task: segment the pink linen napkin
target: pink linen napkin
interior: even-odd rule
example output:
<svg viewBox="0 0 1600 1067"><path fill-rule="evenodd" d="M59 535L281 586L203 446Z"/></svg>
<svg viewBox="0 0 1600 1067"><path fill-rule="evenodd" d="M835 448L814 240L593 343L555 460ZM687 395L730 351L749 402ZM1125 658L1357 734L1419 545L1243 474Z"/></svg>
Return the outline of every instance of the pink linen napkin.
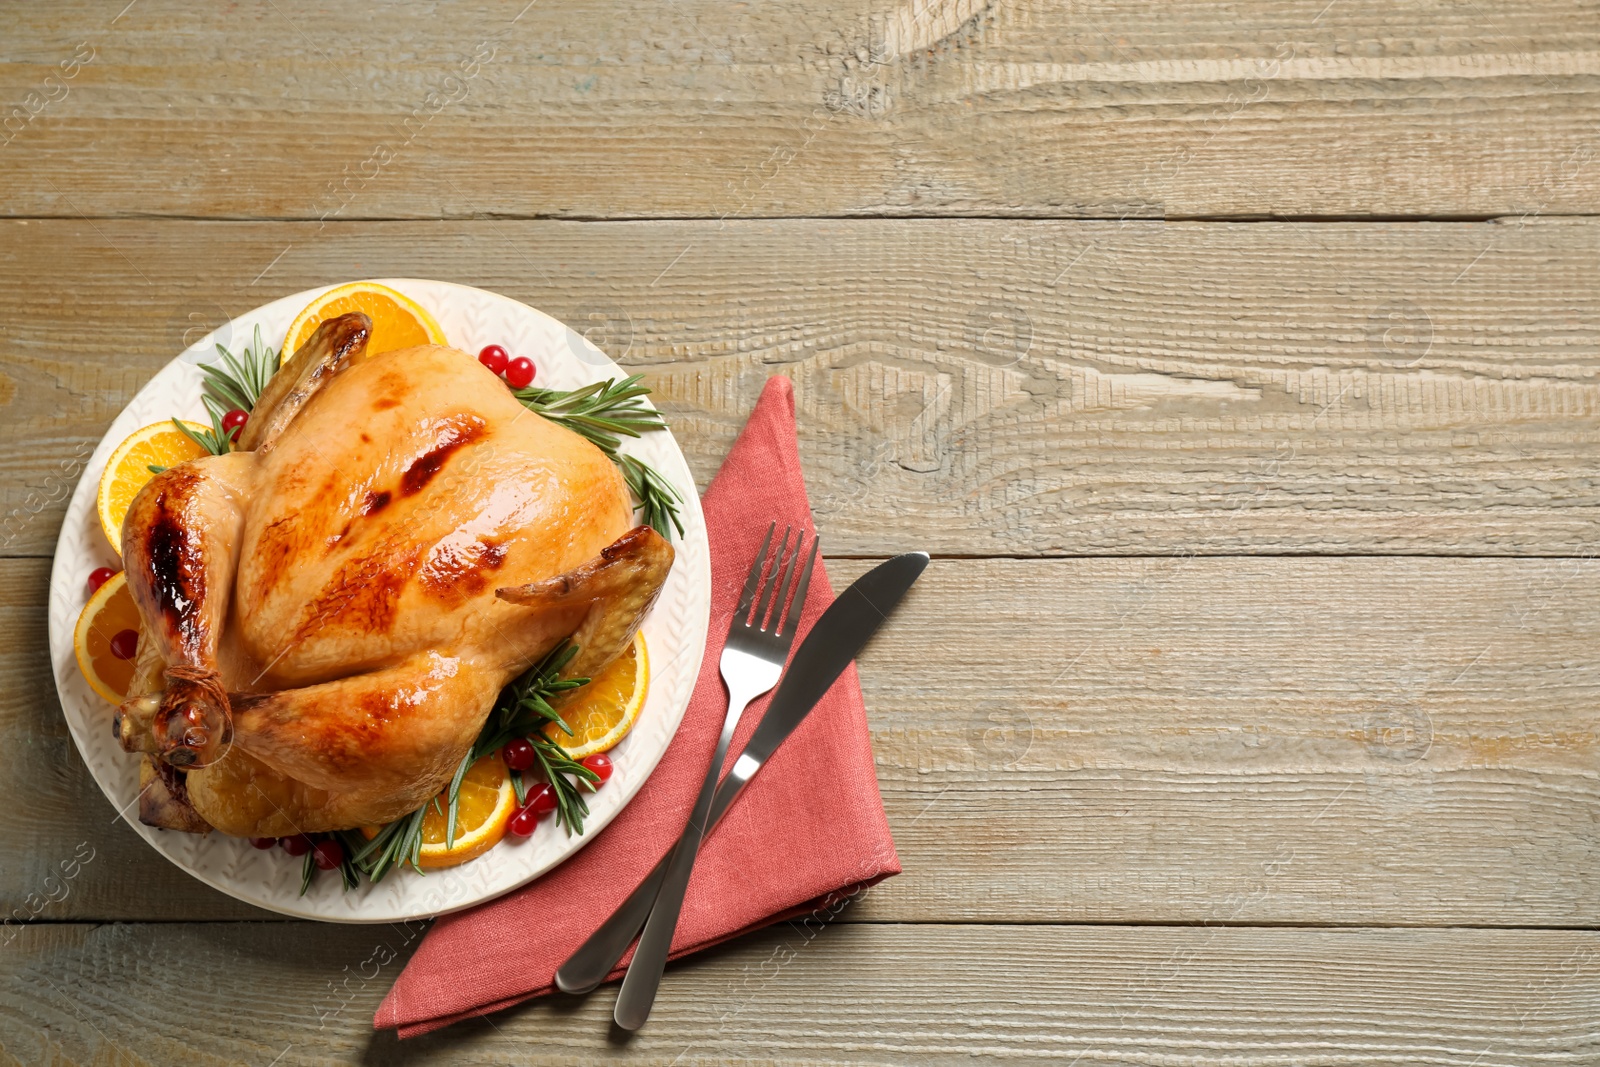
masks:
<svg viewBox="0 0 1600 1067"><path fill-rule="evenodd" d="M682 724L654 773L628 806L580 852L533 884L478 908L437 919L377 1011L373 1025L410 1037L552 992L554 971L624 899L666 853L683 828L709 762L728 702L718 665L734 604L770 521L811 531L809 505L798 455L792 382L780 376L769 379L751 417L703 499L711 559L711 606L708 642L700 674ZM859 680L852 664L765 766L701 848L671 949L675 959L773 922L804 914L901 871L878 789ZM820 557L815 568L795 647L834 598ZM770 695L753 703L743 716L724 769L725 774L766 710ZM609 977L621 977L632 950Z"/></svg>

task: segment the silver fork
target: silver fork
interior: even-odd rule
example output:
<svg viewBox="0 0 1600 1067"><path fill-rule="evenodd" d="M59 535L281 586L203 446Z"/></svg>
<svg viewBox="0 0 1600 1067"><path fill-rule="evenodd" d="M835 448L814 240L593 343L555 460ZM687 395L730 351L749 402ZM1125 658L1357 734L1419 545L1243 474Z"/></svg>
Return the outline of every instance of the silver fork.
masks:
<svg viewBox="0 0 1600 1067"><path fill-rule="evenodd" d="M771 524L750 571L732 621L720 663L721 673L729 692L729 707L707 774L686 827L673 852L660 889L623 982L614 1014L617 1025L636 1031L648 1018L664 969L689 880L730 741L746 705L775 687L791 646L809 586L818 543L813 537L805 565L796 582L790 583L806 537L802 529L789 549L790 526L786 530L764 582L768 551L776 523ZM761 594L752 614L750 610L759 586Z"/></svg>

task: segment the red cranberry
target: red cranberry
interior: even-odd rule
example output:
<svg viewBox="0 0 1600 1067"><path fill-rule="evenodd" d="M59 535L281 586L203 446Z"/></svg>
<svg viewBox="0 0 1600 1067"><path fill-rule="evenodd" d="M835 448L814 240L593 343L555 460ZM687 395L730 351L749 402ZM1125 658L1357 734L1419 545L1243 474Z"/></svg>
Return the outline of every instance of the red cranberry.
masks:
<svg viewBox="0 0 1600 1067"><path fill-rule="evenodd" d="M581 764L596 775L599 781L590 787L597 789L609 780L613 772L613 765L611 759L602 752L582 759Z"/></svg>
<svg viewBox="0 0 1600 1067"><path fill-rule="evenodd" d="M525 770L533 766L536 760L536 754L533 746L526 738L517 738L507 743L501 750L502 758L508 768L519 771Z"/></svg>
<svg viewBox="0 0 1600 1067"><path fill-rule="evenodd" d="M483 348L479 354L479 361L493 373L499 375L505 372L509 359L507 352L502 346L491 344Z"/></svg>
<svg viewBox="0 0 1600 1067"><path fill-rule="evenodd" d="M248 421L250 414L240 409L233 409L224 414L221 421L222 428L229 438L236 441L240 431Z"/></svg>
<svg viewBox="0 0 1600 1067"><path fill-rule="evenodd" d="M529 789L527 793L524 809L533 812L535 819L541 818L556 809L557 803L555 793L549 784L541 782Z"/></svg>
<svg viewBox="0 0 1600 1067"><path fill-rule="evenodd" d="M100 567L92 570L88 578L88 587L91 595L118 573L114 569L107 567Z"/></svg>
<svg viewBox="0 0 1600 1067"><path fill-rule="evenodd" d="M136 654L138 643L138 633L131 629L123 629L112 637L109 643L110 650L116 658L124 660L131 660Z"/></svg>
<svg viewBox="0 0 1600 1067"><path fill-rule="evenodd" d="M344 858L343 848L337 840L329 838L316 843L313 852L313 860L317 868L324 871L336 869L340 866Z"/></svg>
<svg viewBox="0 0 1600 1067"><path fill-rule="evenodd" d="M278 843L278 839L273 837L253 837L249 839L252 846L257 849L263 850L271 848Z"/></svg>
<svg viewBox="0 0 1600 1067"><path fill-rule="evenodd" d="M279 844L289 855L298 857L304 855L312 849L312 843L306 835L292 835L279 839Z"/></svg>
<svg viewBox="0 0 1600 1067"><path fill-rule="evenodd" d="M505 371L506 381L514 388L519 389L528 387L533 381L536 375L536 369L531 360L526 357L518 357L510 362Z"/></svg>
<svg viewBox="0 0 1600 1067"><path fill-rule="evenodd" d="M514 835L521 838L527 838L533 834L540 820L540 816L528 807L524 807L514 813L508 823L508 830Z"/></svg>

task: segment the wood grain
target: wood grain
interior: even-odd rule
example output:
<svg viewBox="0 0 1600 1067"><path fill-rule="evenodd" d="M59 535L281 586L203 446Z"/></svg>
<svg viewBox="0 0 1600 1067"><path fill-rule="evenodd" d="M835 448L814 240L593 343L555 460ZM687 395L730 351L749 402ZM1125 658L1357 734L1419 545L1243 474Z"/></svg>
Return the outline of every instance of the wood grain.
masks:
<svg viewBox="0 0 1600 1067"><path fill-rule="evenodd" d="M1131 0L833 0L752 5L586 2L536 5L453 4L447 19L421 0L370 11L296 2L205 10L147 0L130 10L79 0L12 11L0 60L0 99L10 117L0 158L1 212L26 216L139 215L294 218L577 217L737 217L859 214L1093 216L1499 216L1593 212L1600 203L1593 111L1600 102L1600 27L1585 0L1526 0L1516 3L1254 0L1154 7Z"/></svg>
<svg viewBox="0 0 1600 1067"><path fill-rule="evenodd" d="M911 532L928 550L957 555L1271 553L1587 555L1600 535L1600 223L1572 220L1516 224L1253 225L942 220L619 224L497 222L317 224L72 221L0 222L0 282L12 295L0 360L0 554L48 554L81 459L132 394L175 353L233 315L300 288L359 276L436 276L503 291L579 326L631 368L648 374L702 485L716 469L768 375L782 372L797 381L801 442L814 508L834 553L865 556L895 551Z"/></svg>
<svg viewBox="0 0 1600 1067"><path fill-rule="evenodd" d="M1600 561L1368 559L937 560L860 664L882 791L906 873L875 888L853 914L874 921L1310 923L1600 926L1600 737L1591 710L1600 698ZM0 845L0 903L8 913L51 887L50 874L85 841L97 852L66 898L41 910L43 919L183 919L261 916L186 878L123 826L87 775L61 721L45 660L43 560L0 561L0 586L18 591L1 620L16 638L0 651L0 802L11 828ZM833 560L835 585L850 581L868 562Z"/></svg>
<svg viewBox="0 0 1600 1067"><path fill-rule="evenodd" d="M984 1061L1222 1065L1340 1064L1352 1067L1473 1063L1483 1067L1592 1063L1600 1053L1600 935L1591 932L1230 929L1136 927L782 926L748 936L669 970L649 1025L629 1040L607 1035L613 993L540 1001L406 1042L369 1030L372 1013L409 950L404 930L290 924L52 926L24 929L0 954L0 1048L14 1062L63 1064L166 1063L196 1064L341 1063L568 1063L603 1057L650 1063L704 1064L729 1062L939 1064ZM183 974L181 1001L169 983Z"/></svg>
<svg viewBox="0 0 1600 1067"><path fill-rule="evenodd" d="M65 2L6 9L0 51L0 556L0 920L0 1006L0 1063L806 1062L939 1064L991 1059L1167 1065L1578 1065L1600 1061L1600 560L1600 219L1600 93L1600 27L1593 0L1239 0L877 0L488 3L192 5ZM905 869L824 924L762 930L673 968L649 1028L629 1042L607 1031L611 995L543 1002L407 1043L369 1031L372 1012L415 944L421 927L341 928L281 920L205 888L147 848L97 791L63 726L47 659L45 583L66 499L105 426L160 366L208 329L281 294L347 278L410 275L480 284L558 315L650 380L703 487L771 373L795 379L805 472L837 586L888 553L921 546L941 556L861 663L881 789Z"/></svg>

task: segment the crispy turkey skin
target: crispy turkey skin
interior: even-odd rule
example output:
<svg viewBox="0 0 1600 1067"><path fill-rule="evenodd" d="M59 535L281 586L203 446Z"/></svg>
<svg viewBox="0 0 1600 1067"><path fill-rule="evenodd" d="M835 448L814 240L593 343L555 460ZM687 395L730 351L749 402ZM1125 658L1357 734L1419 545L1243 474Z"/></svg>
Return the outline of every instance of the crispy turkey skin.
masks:
<svg viewBox="0 0 1600 1067"><path fill-rule="evenodd" d="M281 836L387 822L413 811L442 788L476 737L501 688L568 636L581 645L569 673L590 673L622 651L653 603L673 562L672 546L648 527L633 527L630 495L616 466L590 441L524 408L497 377L467 353L431 344L362 358L370 326L360 313L326 321L267 386L234 453L182 463L155 477L134 500L122 532L128 582L145 624L132 697L120 708L115 729L124 746L184 773L174 788L164 772L142 813L174 828L196 829L184 806L208 826L241 836Z"/></svg>

